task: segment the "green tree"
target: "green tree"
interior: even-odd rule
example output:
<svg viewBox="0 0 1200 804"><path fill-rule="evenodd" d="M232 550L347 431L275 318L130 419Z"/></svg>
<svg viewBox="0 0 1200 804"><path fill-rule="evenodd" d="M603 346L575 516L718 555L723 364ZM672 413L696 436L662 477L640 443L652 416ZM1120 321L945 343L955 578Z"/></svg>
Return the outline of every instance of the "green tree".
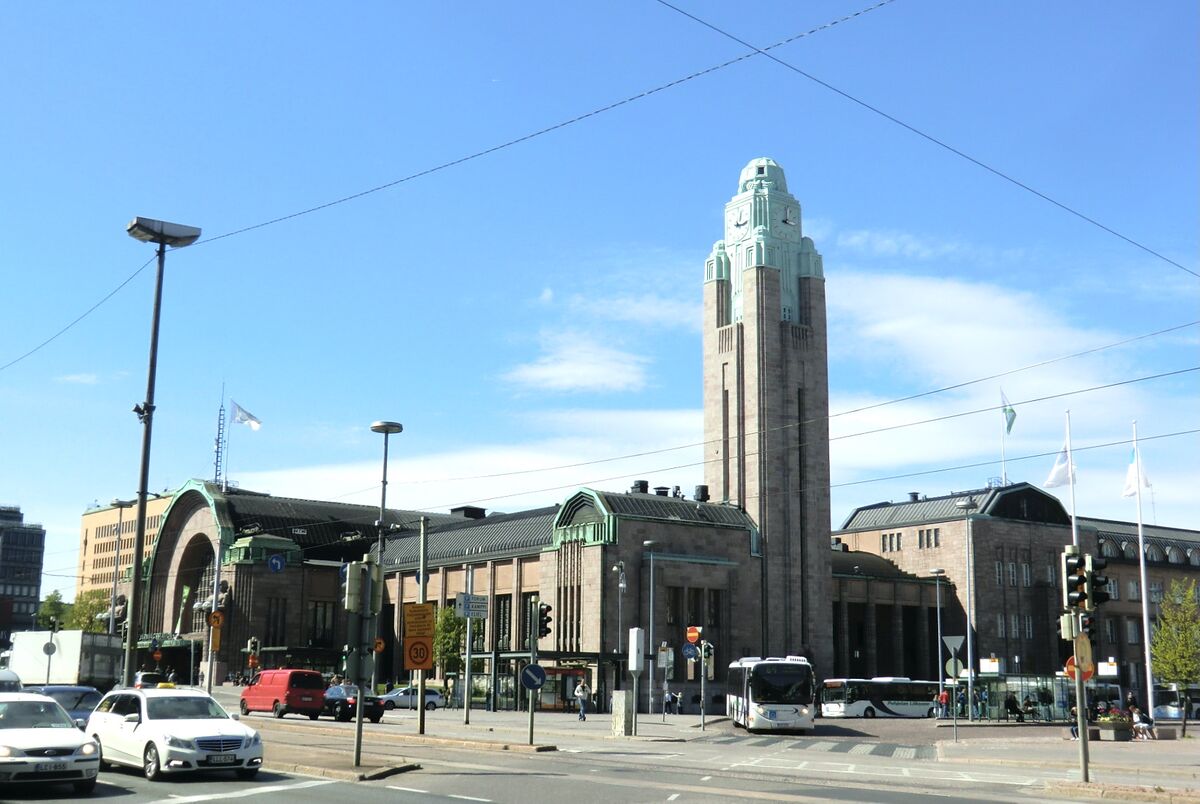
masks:
<svg viewBox="0 0 1200 804"><path fill-rule="evenodd" d="M1180 704L1185 713L1190 709L1190 702L1186 696L1186 686L1200 682L1200 607L1195 580L1173 579L1167 593L1160 604L1160 611L1151 644L1151 653L1154 675L1159 682L1176 683L1180 698ZM1186 716L1183 720L1183 733L1186 737Z"/></svg>
<svg viewBox="0 0 1200 804"><path fill-rule="evenodd" d="M54 590L46 596L39 607L36 623L40 629L50 629L52 619L56 619L60 628L64 627L70 613L71 605L63 601L59 590Z"/></svg>
<svg viewBox="0 0 1200 804"><path fill-rule="evenodd" d="M111 593L101 589L92 589L77 597L66 619L66 628L96 633L106 633L108 629L108 620L98 620L97 615L108 612Z"/></svg>
<svg viewBox="0 0 1200 804"><path fill-rule="evenodd" d="M434 646L433 645L435 661L445 673L460 673L463 663L461 655L465 647L466 620L457 616L453 608L448 606L440 608L435 625Z"/></svg>

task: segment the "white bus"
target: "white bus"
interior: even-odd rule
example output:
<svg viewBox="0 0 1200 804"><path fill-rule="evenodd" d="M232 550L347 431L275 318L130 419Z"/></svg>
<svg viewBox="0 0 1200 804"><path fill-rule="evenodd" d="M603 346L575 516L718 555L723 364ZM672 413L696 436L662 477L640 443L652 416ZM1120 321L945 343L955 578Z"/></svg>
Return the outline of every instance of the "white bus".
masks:
<svg viewBox="0 0 1200 804"><path fill-rule="evenodd" d="M752 730L810 730L814 728L816 684L813 667L805 657L788 656L784 658L744 657L731 663L728 668L726 701L727 715L734 724Z"/></svg>
<svg viewBox="0 0 1200 804"><path fill-rule="evenodd" d="M938 683L934 681L915 681L905 677L878 677L870 679L825 679L821 693L821 713L823 717L906 717L910 718L933 717L936 713L936 704L934 700L938 693Z"/></svg>

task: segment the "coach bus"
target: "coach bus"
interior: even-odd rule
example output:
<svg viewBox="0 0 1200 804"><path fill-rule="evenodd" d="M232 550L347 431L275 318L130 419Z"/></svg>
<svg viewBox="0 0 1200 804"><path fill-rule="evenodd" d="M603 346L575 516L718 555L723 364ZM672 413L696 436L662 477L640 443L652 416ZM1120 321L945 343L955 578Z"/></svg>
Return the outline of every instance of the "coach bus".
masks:
<svg viewBox="0 0 1200 804"><path fill-rule="evenodd" d="M816 683L813 667L805 657L788 656L784 658L744 657L731 663L728 668L726 701L727 715L735 725L743 727L750 731L767 730L813 730L816 705Z"/></svg>
<svg viewBox="0 0 1200 804"><path fill-rule="evenodd" d="M938 681L917 681L901 677L877 677L870 679L825 679L821 692L821 713L823 717L905 717L909 718L932 717L937 713L935 699L938 693Z"/></svg>

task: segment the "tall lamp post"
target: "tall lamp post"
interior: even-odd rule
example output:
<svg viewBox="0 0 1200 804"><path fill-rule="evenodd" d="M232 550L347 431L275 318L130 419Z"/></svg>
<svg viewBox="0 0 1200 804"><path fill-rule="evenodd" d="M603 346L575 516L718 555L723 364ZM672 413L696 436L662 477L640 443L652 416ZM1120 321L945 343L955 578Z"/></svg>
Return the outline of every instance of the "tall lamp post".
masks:
<svg viewBox="0 0 1200 804"><path fill-rule="evenodd" d="M124 509L132 507L136 501L128 500L112 499L111 506L118 509L117 535L115 548L113 578L110 601L108 634L111 636L115 634L115 618L118 581L120 566L120 549L123 527L123 513Z"/></svg>
<svg viewBox="0 0 1200 804"><path fill-rule="evenodd" d="M648 550L650 560L649 595L649 654L650 664L648 678L648 714L653 715L654 681L657 652L654 630L655 618L654 595L655 586L654 571L654 551ZM644 540L642 545L646 548L651 548L658 543L654 540Z"/></svg>
<svg viewBox="0 0 1200 804"><path fill-rule="evenodd" d="M968 720L974 720L974 681L975 669L973 639L974 618L973 573L973 548L971 512L979 508L976 500L972 497L958 501L954 504L964 515L966 523L965 545L966 591L967 596L966 617L967 622L966 633L968 667L967 694Z"/></svg>
<svg viewBox="0 0 1200 804"><path fill-rule="evenodd" d="M617 624L618 642L618 646L617 650L618 654L623 653L623 627L622 606L623 598L627 585L624 561L618 561L612 568L613 571L618 573L618 587L619 591L618 602L618 619Z"/></svg>
<svg viewBox="0 0 1200 804"><path fill-rule="evenodd" d="M145 543L146 512L154 403L159 326L166 250L168 246L174 249L185 247L195 242L201 235L200 228L136 216L127 226L127 233L136 240L157 244L157 269L153 309L146 398L144 402L133 408L143 426L143 434L137 503L137 517L132 558L132 577L127 609L128 637L125 644L123 676L123 684L127 687L132 685L134 665L134 646L141 633L142 575L142 562Z"/></svg>
<svg viewBox="0 0 1200 804"><path fill-rule="evenodd" d="M377 523L378 549L378 556L380 567L380 583L384 582L383 564L384 558L386 525L385 520L389 439L390 435L403 432L403 427L400 423L388 421L375 421L370 427L372 432L383 434L384 440L380 509ZM380 667L382 655L380 653L379 660L374 662L374 670L373 685L377 690L380 680ZM385 639L385 624L381 610L378 616L377 637Z"/></svg>
<svg viewBox="0 0 1200 804"><path fill-rule="evenodd" d="M945 572L944 568L933 568L928 571L935 577L936 601L937 648L936 670L938 674L939 702L944 691L944 680L945 674L942 659L943 636L942 635L941 602L940 581ZM945 714L939 711L939 717Z"/></svg>

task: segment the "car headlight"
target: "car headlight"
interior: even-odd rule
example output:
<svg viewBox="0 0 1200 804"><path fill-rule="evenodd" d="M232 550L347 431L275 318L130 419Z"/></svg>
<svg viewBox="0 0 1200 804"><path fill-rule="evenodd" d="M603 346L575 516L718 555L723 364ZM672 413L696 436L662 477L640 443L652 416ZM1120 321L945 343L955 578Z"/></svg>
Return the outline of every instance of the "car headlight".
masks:
<svg viewBox="0 0 1200 804"><path fill-rule="evenodd" d="M10 757L15 755L14 751L10 746L0 745L0 757Z"/></svg>
<svg viewBox="0 0 1200 804"><path fill-rule="evenodd" d="M805 716L809 715L809 708L807 707L802 707L801 710L801 714Z"/></svg>
<svg viewBox="0 0 1200 804"><path fill-rule="evenodd" d="M166 736L165 741L168 746L181 749L194 750L195 747L192 741L179 738L172 736Z"/></svg>
<svg viewBox="0 0 1200 804"><path fill-rule="evenodd" d="M80 746L77 753L84 756L90 756L97 753L97 745L93 742L90 741Z"/></svg>
<svg viewBox="0 0 1200 804"><path fill-rule="evenodd" d="M246 747L250 747L262 744L261 743L261 737L259 733L255 732L253 735L246 739L245 744Z"/></svg>

